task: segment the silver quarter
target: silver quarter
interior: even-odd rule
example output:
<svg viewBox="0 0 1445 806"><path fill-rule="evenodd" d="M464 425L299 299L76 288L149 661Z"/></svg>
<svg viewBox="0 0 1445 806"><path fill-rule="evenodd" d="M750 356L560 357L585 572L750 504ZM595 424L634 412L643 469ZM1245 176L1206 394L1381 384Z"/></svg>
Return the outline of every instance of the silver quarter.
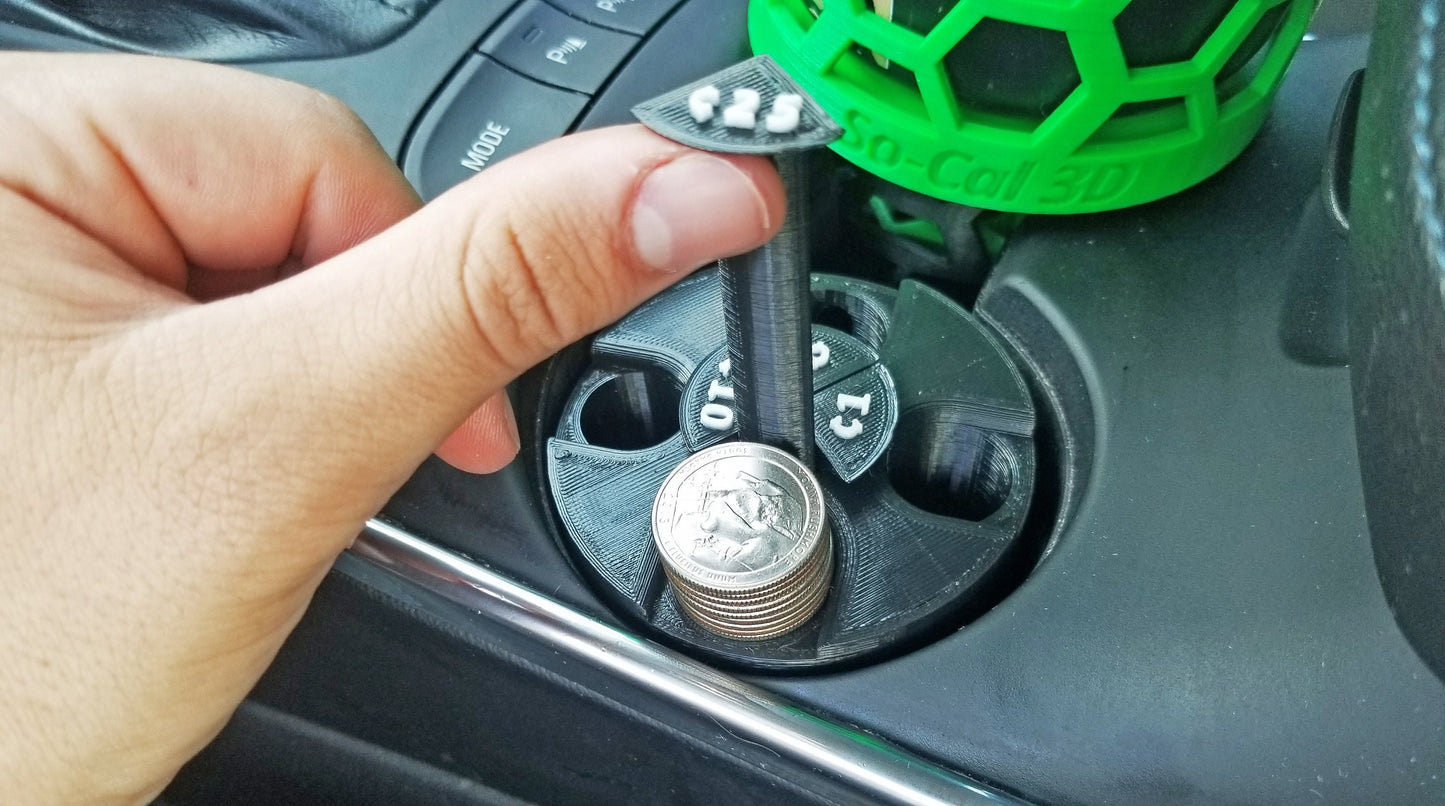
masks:
<svg viewBox="0 0 1445 806"><path fill-rule="evenodd" d="M784 451L757 443L725 443L698 452L680 464L664 481L653 509L653 534L666 565L692 584L724 591L750 590L783 580L810 559L825 537L825 519L820 485L805 466Z"/></svg>
<svg viewBox="0 0 1445 806"><path fill-rule="evenodd" d="M785 451L757 443L726 443L705 449L683 461L664 481L653 507L653 536L667 575L681 608L699 624L712 631L742 640L757 640L783 634L806 622L825 600L832 572L832 543L823 506L821 487L809 469Z"/></svg>
<svg viewBox="0 0 1445 806"><path fill-rule="evenodd" d="M823 586L808 597L799 601L787 612L771 618L741 620L733 616L721 617L699 610L688 604L683 604L683 610L698 624L711 631L739 640L761 640L779 636L790 632L805 623L826 599L827 587Z"/></svg>
<svg viewBox="0 0 1445 806"><path fill-rule="evenodd" d="M749 611L724 611L709 607L705 604L689 600L687 606L689 612L699 613L706 617L735 627L739 629L794 619L801 611L806 610L813 599L817 597L826 584L819 584L804 593L796 600L783 600L763 610Z"/></svg>
<svg viewBox="0 0 1445 806"><path fill-rule="evenodd" d="M674 580L675 584L685 588L698 599L715 602L721 605L736 606L743 606L751 602L774 600L779 594L785 594L821 574L820 568L828 559L827 555L832 552L820 550L806 565L784 580L776 584L746 591L729 590L725 591L694 585L688 580L679 577L669 571L669 578Z"/></svg>
<svg viewBox="0 0 1445 806"><path fill-rule="evenodd" d="M807 605L814 599L826 592L830 581L825 577L820 577L796 592L796 598L779 600L768 604L747 609L737 609L721 608L687 597L689 611L700 612L711 618L727 622L740 627L793 618L799 611L807 609Z"/></svg>

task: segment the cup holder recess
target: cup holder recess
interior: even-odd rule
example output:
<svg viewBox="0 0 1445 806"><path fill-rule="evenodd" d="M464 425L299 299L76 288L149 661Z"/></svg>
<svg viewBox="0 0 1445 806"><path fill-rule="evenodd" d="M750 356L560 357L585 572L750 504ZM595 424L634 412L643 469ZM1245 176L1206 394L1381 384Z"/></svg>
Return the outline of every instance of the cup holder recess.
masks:
<svg viewBox="0 0 1445 806"><path fill-rule="evenodd" d="M862 281L852 281L839 277L820 276L813 288L814 303L812 313L813 323L830 327L858 338L875 351L882 346L888 328L891 291L882 287L875 287L870 293L864 293Z"/></svg>
<svg viewBox="0 0 1445 806"><path fill-rule="evenodd" d="M887 455L888 477L894 489L905 501L929 513L972 521L982 521L999 510L1009 498L1018 464L1012 449L1003 438L969 424L966 413L945 405L911 410L898 425Z"/></svg>
<svg viewBox="0 0 1445 806"><path fill-rule="evenodd" d="M579 397L581 406L577 419L583 440L590 445L619 450L632 451L653 447L679 431L678 410L681 391L674 379L657 370L632 370L619 372L599 372L599 382L589 386L587 393Z"/></svg>
<svg viewBox="0 0 1445 806"><path fill-rule="evenodd" d="M726 340L717 273L707 270L680 282L592 340L582 367L559 360L549 372L571 374L543 381L564 398L555 430L540 451L540 465L561 526L558 533L586 577L619 614L664 640L724 665L754 671L819 669L876 660L951 630L993 604L1021 577L1017 556L1036 487L1035 406L1020 373L991 333L960 306L918 282L906 281L897 289L828 274L813 276L815 336L831 359L814 376L818 472L836 548L829 598L810 622L786 635L761 641L737 641L704 630L683 613L666 582L651 537L651 504L667 473L698 449L737 437L707 391L714 388ZM866 395L870 400L861 430L849 415L846 429L829 426L834 404L855 406Z"/></svg>

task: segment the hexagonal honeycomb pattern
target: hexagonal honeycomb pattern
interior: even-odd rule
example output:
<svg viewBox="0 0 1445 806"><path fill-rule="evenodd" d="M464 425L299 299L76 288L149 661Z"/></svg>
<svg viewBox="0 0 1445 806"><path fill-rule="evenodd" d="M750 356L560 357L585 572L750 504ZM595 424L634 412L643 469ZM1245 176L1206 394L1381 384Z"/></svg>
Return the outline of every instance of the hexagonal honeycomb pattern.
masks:
<svg viewBox="0 0 1445 806"><path fill-rule="evenodd" d="M894 0L753 0L753 16L797 31L797 42L774 38L767 27L753 26L754 39L778 45L786 69L792 61L820 79L800 78L831 110L859 119L878 134L860 132L835 147L864 168L916 190L953 201L1015 211L1109 209L1141 200L1128 188L1137 185L1148 199L1167 194L1143 186L1191 185L1232 159L1252 136L1305 29L1314 0ZM1125 144L1148 145L1139 152L1156 161L1158 171L1179 173L1180 181L1124 178L1112 184L1067 174L1065 163ZM990 181L966 179L982 153L1002 163ZM938 177L937 160L959 155L951 164L966 176ZM1050 180L1016 173L1056 170L1049 185L1029 192L1028 185ZM1191 148L1211 154L1207 160L1181 153ZM853 86L848 92L832 92L840 83ZM1010 196L1009 171L1018 183ZM1179 150L1173 160L1162 151Z"/></svg>
<svg viewBox="0 0 1445 806"><path fill-rule="evenodd" d="M1128 67L1145 67L1183 61L1193 56L1216 29L1234 4L1234 0L1187 0L1186 4L1178 0L1133 0L1115 17L1114 24Z"/></svg>
<svg viewBox="0 0 1445 806"><path fill-rule="evenodd" d="M944 58L944 65L955 92L964 105L973 109L1042 120L1055 110L1080 83L1080 76L1069 47L1067 35L1061 31L1007 22L985 17L976 24Z"/></svg>

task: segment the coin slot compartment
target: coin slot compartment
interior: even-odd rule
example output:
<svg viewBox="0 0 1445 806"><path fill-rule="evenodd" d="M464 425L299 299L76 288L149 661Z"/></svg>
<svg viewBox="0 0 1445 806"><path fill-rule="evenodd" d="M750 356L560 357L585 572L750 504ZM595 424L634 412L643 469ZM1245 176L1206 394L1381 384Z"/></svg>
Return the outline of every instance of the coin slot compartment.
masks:
<svg viewBox="0 0 1445 806"><path fill-rule="evenodd" d="M826 326L852 335L855 331L855 326L852 317L844 307L837 305L829 305L820 307L813 312L813 323Z"/></svg>
<svg viewBox="0 0 1445 806"><path fill-rule="evenodd" d="M650 370L620 372L593 389L582 404L579 419L582 436L590 445L620 450L640 450L660 444L679 431L679 409L681 390L676 381L662 372Z"/></svg>
<svg viewBox="0 0 1445 806"><path fill-rule="evenodd" d="M879 307L878 303L863 295L836 288L821 288L814 286L813 293L812 320L815 324L827 326L856 337L875 350L881 346L887 333L888 324L886 312Z"/></svg>
<svg viewBox="0 0 1445 806"><path fill-rule="evenodd" d="M983 521L1004 505L1013 486L1017 461L1007 443L997 435L968 423L968 412L960 408L939 406L909 411L901 417L886 459L890 484L905 501L929 513L972 521Z"/></svg>
<svg viewBox="0 0 1445 806"><path fill-rule="evenodd" d="M700 441L692 437L700 391L717 379L725 344L718 273L704 269L597 335L576 364L554 361L550 381L566 397L539 466L561 527L559 537L582 573L620 618L652 637L728 668L758 672L804 672L874 662L922 645L984 614L1027 576L1052 532L1057 497L1035 501L1036 481L1053 470L1040 466L1035 423L1038 408L1008 350L986 323L934 289L907 281L897 289L848 275L814 274L811 279L814 310L835 336L844 325L856 350L879 344L876 353L897 384L897 403L910 403L875 464L850 481L825 466L818 474L836 552L827 595L813 618L778 637L731 637L708 630L681 608L668 581L652 530L656 494L669 474L698 451L729 444L726 435ZM651 428L652 447L618 450L612 433L640 431L628 421L661 411L671 398L648 397L681 386L677 435L663 439L665 428ZM746 615L766 620L773 611ZM847 358L835 344L832 358ZM621 444L642 445L641 437Z"/></svg>

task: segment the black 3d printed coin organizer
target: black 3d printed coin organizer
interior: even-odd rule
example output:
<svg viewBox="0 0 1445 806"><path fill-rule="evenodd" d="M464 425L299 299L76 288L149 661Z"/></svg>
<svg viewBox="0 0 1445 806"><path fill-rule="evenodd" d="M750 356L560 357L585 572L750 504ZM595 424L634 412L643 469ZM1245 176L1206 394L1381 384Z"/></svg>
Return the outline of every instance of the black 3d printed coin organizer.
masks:
<svg viewBox="0 0 1445 806"><path fill-rule="evenodd" d="M727 405L725 331L717 272L709 269L683 281L594 338L581 362L573 361L569 391L543 455L545 479L570 554L585 576L621 615L715 661L758 670L801 670L877 658L962 623L998 600L1001 570L1017 547L1033 497L1036 471L1035 409L1022 377L994 336L961 306L923 284L909 281L895 289L835 275L812 277L814 396L817 465L836 552L831 591L819 614L794 632L764 641L737 641L702 629L680 610L660 565L651 534L652 502L668 473L694 451L736 437ZM568 372L561 361L550 372Z"/></svg>

